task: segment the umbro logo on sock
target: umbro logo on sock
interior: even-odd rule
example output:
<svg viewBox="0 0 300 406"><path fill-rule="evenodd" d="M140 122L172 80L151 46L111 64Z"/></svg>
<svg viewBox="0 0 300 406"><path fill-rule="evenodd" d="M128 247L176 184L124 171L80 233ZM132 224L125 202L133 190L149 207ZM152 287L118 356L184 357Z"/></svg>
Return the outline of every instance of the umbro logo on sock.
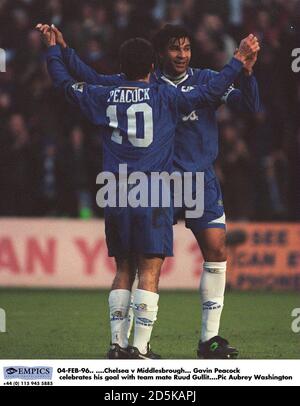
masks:
<svg viewBox="0 0 300 406"><path fill-rule="evenodd" d="M151 320L146 318L138 317L136 319L136 323L144 326L152 326L154 322Z"/></svg>
<svg viewBox="0 0 300 406"><path fill-rule="evenodd" d="M216 302L210 301L206 301L208 302L203 303L203 310L212 310L221 308L221 305Z"/></svg>

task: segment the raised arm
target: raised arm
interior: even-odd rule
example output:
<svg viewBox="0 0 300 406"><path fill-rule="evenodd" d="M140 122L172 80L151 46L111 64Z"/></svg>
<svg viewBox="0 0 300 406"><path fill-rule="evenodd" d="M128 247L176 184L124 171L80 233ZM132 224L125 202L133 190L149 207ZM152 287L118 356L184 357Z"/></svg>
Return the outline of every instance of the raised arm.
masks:
<svg viewBox="0 0 300 406"><path fill-rule="evenodd" d="M46 42L47 42L46 36L50 29L55 35L56 40L56 44L60 45L62 52L62 56L66 67L72 77L78 81L82 81L88 84L92 84L105 86L109 86L118 85L122 83L124 79L123 74L109 75L98 74L95 70L83 62L76 53L74 49L70 48L65 41L62 32L57 29L54 25L50 26L46 24L38 24L36 27L42 34Z"/></svg>
<svg viewBox="0 0 300 406"><path fill-rule="evenodd" d="M244 72L240 75L239 80L239 89L235 89L229 92L229 94L225 97L225 101L234 111L239 112L249 112L254 113L260 111L260 101L258 85L253 73L253 66L255 65L257 58L257 52L247 58L244 68Z"/></svg>
<svg viewBox="0 0 300 406"><path fill-rule="evenodd" d="M67 47L62 49L62 55L67 68L72 75L74 77L78 80L83 81L89 84L94 84L98 85L107 86L120 85L124 80L123 75L119 74L113 75L105 75L97 73L96 71L82 61L76 53L74 49Z"/></svg>
<svg viewBox="0 0 300 406"><path fill-rule="evenodd" d="M260 111L260 101L258 85L256 80L253 74L248 75L244 72L239 75L238 80L238 88L236 88L232 85L229 87L218 101L215 107L219 106L221 103L225 103L231 108L238 113L243 112L250 112L254 113ZM209 81L218 76L219 72L212 71L208 70L208 81Z"/></svg>
<svg viewBox="0 0 300 406"><path fill-rule="evenodd" d="M102 94L105 88L101 89L101 86L97 85L89 85L85 83L76 83L75 79L70 75L64 63L60 47L57 45L53 45L48 48L47 55L47 66L49 74L55 87L63 91L68 101L78 106L87 119L94 124L99 125L104 125L106 122L106 118L104 112L105 105L104 104L104 99ZM101 107L101 106L103 106L103 112Z"/></svg>
<svg viewBox="0 0 300 406"><path fill-rule="evenodd" d="M200 108L208 106L215 106L226 93L232 84L241 72L246 62L248 57L259 50L259 45L257 39L252 35L242 40L238 50L235 55L219 74L214 75L210 81L206 85L202 85L178 89L178 103L179 109L183 112L191 111L196 108Z"/></svg>
<svg viewBox="0 0 300 406"><path fill-rule="evenodd" d="M260 101L258 85L256 80L253 75L249 76L241 75L239 89L235 89L231 91L226 99L226 104L231 107L234 111L239 112L248 112L255 113L260 111Z"/></svg>

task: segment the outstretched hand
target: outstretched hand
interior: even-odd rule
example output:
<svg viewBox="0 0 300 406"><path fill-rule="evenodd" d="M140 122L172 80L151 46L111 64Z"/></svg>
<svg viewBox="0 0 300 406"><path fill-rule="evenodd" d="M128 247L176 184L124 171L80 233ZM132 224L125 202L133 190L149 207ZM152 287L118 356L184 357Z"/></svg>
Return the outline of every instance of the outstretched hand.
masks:
<svg viewBox="0 0 300 406"><path fill-rule="evenodd" d="M67 47L67 44L64 39L62 32L58 30L58 28L53 24L52 23L51 27L54 33L55 33L56 39L56 43L62 47L65 48Z"/></svg>
<svg viewBox="0 0 300 406"><path fill-rule="evenodd" d="M239 47L234 56L242 62L244 63L245 69L249 70L248 69L249 66L251 71L253 69L252 68L255 62L256 62L257 54L260 49L259 43L257 37L256 37L252 34L249 35L249 36L242 40Z"/></svg>
<svg viewBox="0 0 300 406"><path fill-rule="evenodd" d="M36 26L36 30L37 29L41 32L43 40L48 47L56 45L56 35L54 31L53 32L53 28L46 24L39 24Z"/></svg>

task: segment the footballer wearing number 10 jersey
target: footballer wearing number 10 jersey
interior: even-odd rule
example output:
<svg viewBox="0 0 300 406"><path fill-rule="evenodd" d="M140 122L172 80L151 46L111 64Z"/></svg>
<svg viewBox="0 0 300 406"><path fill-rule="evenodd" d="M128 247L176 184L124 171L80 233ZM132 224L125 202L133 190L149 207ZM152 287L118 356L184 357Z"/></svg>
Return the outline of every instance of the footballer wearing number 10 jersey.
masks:
<svg viewBox="0 0 300 406"><path fill-rule="evenodd" d="M215 81L222 78L223 73L217 74L208 70L187 70L182 78L174 78L159 70L152 75L150 88L139 82L139 87L144 87L144 98L152 94L154 100L151 113L148 109L149 100L145 103L141 103L137 110L131 106L124 110L125 103L121 104L120 99L124 90L128 86L136 86L136 83L127 83L125 74L109 76L99 75L82 63L73 50L66 47L63 51L63 59L71 73L76 77L89 83L108 86L119 86L118 93L110 89L105 90L95 86L73 85L72 91L68 90L68 95L80 105L82 110L89 119L99 125L109 125L117 130L109 137L104 137L104 168L117 172L117 167L120 162L128 162L129 170L165 170L169 171L174 168L183 172L187 170L194 172L201 170L205 171L205 205L205 212L203 218L190 220L190 225L187 220L187 225L195 233L203 228L224 227L224 216L223 207L216 206L216 200L220 201L220 190L212 168L212 163L217 153L217 133L214 112L223 97L237 101L241 98L241 92L229 87L236 77L233 77L220 93L220 82ZM148 135L141 140L133 134L125 142L118 131L126 132L126 125L122 127L126 114L128 122L132 121L129 117L141 113L156 124L159 134L166 134L166 138L162 136L160 142L151 142L152 132L147 129ZM91 97L98 95L93 102L103 104L103 100L115 101L113 105L106 105L106 118L101 121L94 111L85 111L87 104L82 96ZM160 253L164 256L171 255L171 239L165 238L154 238L156 247L151 247L151 241L147 241L148 253ZM227 358L237 355L236 351L227 345L227 341L218 337L214 341L210 353L218 347L227 349L227 354L215 352L214 356L205 350L203 357L222 357ZM250 108L258 103L256 95L253 97L256 82L244 82L245 92L249 94L245 102ZM217 91L206 98L204 104L197 87L200 84L211 91L213 82L218 84ZM136 147L139 142L145 143L147 147L147 153L139 153L140 158L137 163L131 154L132 146ZM171 133L175 131L177 113L180 119L176 128L175 149L175 159L173 155L173 148L172 141L167 149L163 140L172 139ZM203 305L203 310L209 310L218 309L218 319L223 304L207 301ZM120 247L126 248L126 244L117 246L112 236L110 244L108 225L107 231L110 254L115 256L114 245L120 255ZM180 32L176 39L189 38L187 34ZM99 95L109 91L110 96L102 100ZM135 243L135 250L143 243L137 239ZM207 261L207 271L216 274L215 269L210 269ZM174 85L168 87L156 85L166 83ZM203 341L210 344L211 340L204 337ZM218 329L218 324L208 334ZM191 89L187 93L179 90ZM210 320L206 320L206 331ZM162 129L158 128L161 119ZM122 105L120 113L118 103ZM118 152L124 154L121 159ZM218 264L214 264L213 268L218 268ZM140 124L135 123L135 130ZM113 220L108 223L113 224Z"/></svg>

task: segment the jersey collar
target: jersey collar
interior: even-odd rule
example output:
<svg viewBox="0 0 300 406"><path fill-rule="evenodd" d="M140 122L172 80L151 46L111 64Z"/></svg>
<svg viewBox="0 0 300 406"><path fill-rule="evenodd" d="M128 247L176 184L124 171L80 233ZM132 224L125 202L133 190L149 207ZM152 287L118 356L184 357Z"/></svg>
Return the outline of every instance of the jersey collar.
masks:
<svg viewBox="0 0 300 406"><path fill-rule="evenodd" d="M157 80L162 82L162 81L166 83L175 87L176 87L186 81L189 77L193 76L193 72L192 68L188 68L186 75L176 84L166 77L164 75L160 69L159 68L155 70L153 74L156 79Z"/></svg>

